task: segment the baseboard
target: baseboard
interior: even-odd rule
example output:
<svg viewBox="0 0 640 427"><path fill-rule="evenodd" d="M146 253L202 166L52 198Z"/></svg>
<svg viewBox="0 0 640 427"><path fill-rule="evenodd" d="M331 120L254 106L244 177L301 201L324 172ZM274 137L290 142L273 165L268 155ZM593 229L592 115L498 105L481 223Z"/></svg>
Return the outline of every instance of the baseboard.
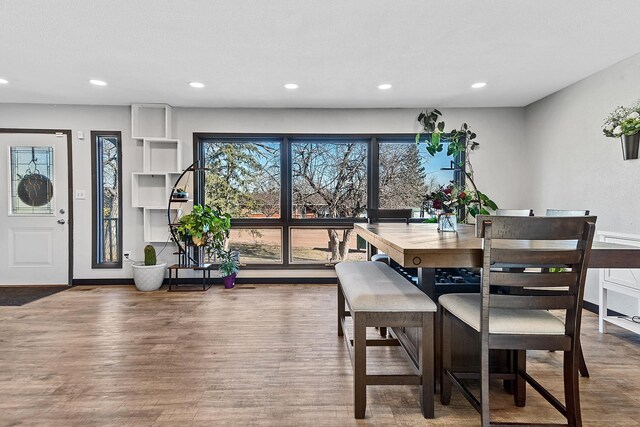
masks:
<svg viewBox="0 0 640 427"><path fill-rule="evenodd" d="M583 301L583 308L593 313L598 314L599 314L599 307L597 304L586 301ZM625 316L625 315L616 311L610 309L606 310L608 311L607 316Z"/></svg>
<svg viewBox="0 0 640 427"><path fill-rule="evenodd" d="M236 284L335 284L337 279L329 277L268 277L258 278L254 277L242 278L240 277L236 279ZM72 284L74 286L114 285L134 285L133 278L100 278L98 279L73 279ZM179 278L179 284L198 285L202 284L202 278ZM211 278L213 285L223 285L222 279L218 278ZM165 278L163 284L168 286L169 280Z"/></svg>

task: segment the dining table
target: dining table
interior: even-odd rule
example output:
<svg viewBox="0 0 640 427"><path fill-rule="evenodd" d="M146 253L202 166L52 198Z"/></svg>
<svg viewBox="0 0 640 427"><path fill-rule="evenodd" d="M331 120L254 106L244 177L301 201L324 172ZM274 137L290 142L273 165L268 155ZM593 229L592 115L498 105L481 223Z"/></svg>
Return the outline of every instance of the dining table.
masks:
<svg viewBox="0 0 640 427"><path fill-rule="evenodd" d="M399 265L405 268L416 268L419 287L433 299L437 296L434 271L439 268L482 268L482 239L476 236L476 225L458 224L456 232L439 231L437 224L425 223L355 223L354 230L357 234L369 243L370 253L384 252ZM589 268L640 268L640 247L616 244L594 240L589 261ZM534 243L540 249L552 249L561 247L562 243L548 241ZM509 242L504 245L517 245L519 242Z"/></svg>
<svg viewBox="0 0 640 427"><path fill-rule="evenodd" d="M368 257L380 251L385 253L402 268L417 270L417 286L436 302L439 295L452 292L479 292L479 283L472 284L436 283L436 270L452 268L478 269L482 267L483 245L482 239L476 236L476 225L458 224L456 232L439 231L437 224L425 223L380 223L354 223L354 231L368 243ZM599 241L594 238L588 268L640 268L640 247L629 246ZM420 335L418 331L407 328L400 329L392 328L395 334L412 359L417 360L420 346ZM476 359L477 349L475 343L460 334L454 340L454 344L464 349L460 357L466 368L474 369L473 364L466 366L468 362ZM546 241L544 242L500 242L505 245L519 245L526 244L535 249L555 249L567 243ZM505 365L507 355L494 354L496 370ZM436 327L434 346L438 354L439 332Z"/></svg>

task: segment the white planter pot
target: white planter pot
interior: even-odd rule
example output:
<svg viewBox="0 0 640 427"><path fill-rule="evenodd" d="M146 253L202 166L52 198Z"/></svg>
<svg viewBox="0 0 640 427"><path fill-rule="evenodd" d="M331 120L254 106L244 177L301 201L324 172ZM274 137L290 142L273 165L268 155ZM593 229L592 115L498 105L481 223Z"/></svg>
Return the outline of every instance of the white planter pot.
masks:
<svg viewBox="0 0 640 427"><path fill-rule="evenodd" d="M133 276L136 287L139 291L154 291L159 289L162 285L165 275L166 267L166 263L149 266L141 264L132 264L133 272Z"/></svg>

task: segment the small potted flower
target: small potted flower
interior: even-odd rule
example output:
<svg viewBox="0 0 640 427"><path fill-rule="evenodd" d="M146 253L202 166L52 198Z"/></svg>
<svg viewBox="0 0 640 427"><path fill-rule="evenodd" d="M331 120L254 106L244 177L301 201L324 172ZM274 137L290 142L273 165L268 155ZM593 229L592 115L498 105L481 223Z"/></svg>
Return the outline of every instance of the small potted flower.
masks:
<svg viewBox="0 0 640 427"><path fill-rule="evenodd" d="M178 199L186 199L189 197L189 193L185 190L181 188L177 188L174 190L173 197L173 198Z"/></svg>
<svg viewBox="0 0 640 427"><path fill-rule="evenodd" d="M222 277L225 289L230 289L234 287L237 274L239 270L239 255L237 251L223 250L218 252L218 257L220 262L218 269Z"/></svg>
<svg viewBox="0 0 640 427"><path fill-rule="evenodd" d="M630 108L620 106L607 116L603 125L603 132L605 136L615 138L620 138L621 140L623 155L623 160L637 159L640 145L640 100L634 107Z"/></svg>

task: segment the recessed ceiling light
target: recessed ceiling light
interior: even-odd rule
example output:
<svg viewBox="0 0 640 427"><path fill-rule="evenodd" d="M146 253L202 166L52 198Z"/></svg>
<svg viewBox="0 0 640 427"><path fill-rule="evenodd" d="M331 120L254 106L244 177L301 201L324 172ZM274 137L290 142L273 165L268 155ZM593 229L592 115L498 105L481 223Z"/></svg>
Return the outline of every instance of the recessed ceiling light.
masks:
<svg viewBox="0 0 640 427"><path fill-rule="evenodd" d="M289 89L291 90L299 88L299 85L294 83L288 83L283 86L287 89Z"/></svg>
<svg viewBox="0 0 640 427"><path fill-rule="evenodd" d="M475 89L482 88L486 86L488 84L485 82L478 82L471 85L471 87Z"/></svg>
<svg viewBox="0 0 640 427"><path fill-rule="evenodd" d="M188 84L192 87L197 88L202 88L206 86L202 83L198 82L191 82Z"/></svg>
<svg viewBox="0 0 640 427"><path fill-rule="evenodd" d="M94 85L101 86L105 86L108 84L102 80L92 79L88 81Z"/></svg>
<svg viewBox="0 0 640 427"><path fill-rule="evenodd" d="M376 87L381 90L387 90L392 88L392 85L387 83L383 84L381 84Z"/></svg>
<svg viewBox="0 0 640 427"><path fill-rule="evenodd" d="M7 84L9 83L8 80L0 78L0 84Z"/></svg>

